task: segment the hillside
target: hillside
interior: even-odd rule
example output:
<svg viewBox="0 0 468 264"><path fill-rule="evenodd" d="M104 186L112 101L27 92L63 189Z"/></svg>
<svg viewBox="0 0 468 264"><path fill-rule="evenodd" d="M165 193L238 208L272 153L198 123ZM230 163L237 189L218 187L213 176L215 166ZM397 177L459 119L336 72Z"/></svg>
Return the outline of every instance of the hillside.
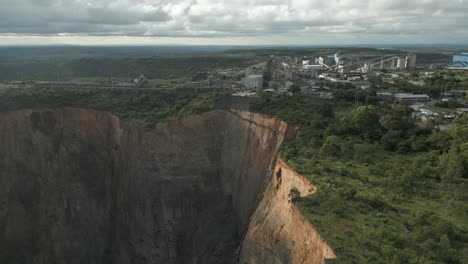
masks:
<svg viewBox="0 0 468 264"><path fill-rule="evenodd" d="M317 186L319 190L313 195L298 199L297 204L303 213L331 247L336 255L336 260L327 260L331 263L467 263L468 226L466 222L468 211L466 187L468 171L468 125L466 117L456 121L459 126L447 131L433 132L428 128L414 122L406 108L386 106L355 106L348 103L327 101L298 96L265 95L251 101L252 111L274 115L298 127L298 137L281 148L280 156L290 166ZM138 121L152 127L164 120L179 116L185 116L193 112L204 112L210 110L222 92L214 96L209 91L181 90L155 91L123 90L39 89L13 89L0 91L0 110L4 111L25 108L74 106L107 110L126 120Z"/></svg>
<svg viewBox="0 0 468 264"><path fill-rule="evenodd" d="M299 137L282 148L280 155L291 167L318 185L317 195L304 198L299 201L299 207L335 251L337 258L329 263L466 263L468 259L468 211L466 187L468 182L468 117L458 120L459 125L449 131L433 132L414 123L404 108L391 108L383 106L360 106L356 108L345 103L326 102L301 97L265 96L258 99L254 107L255 111L276 115L289 122L300 126Z"/></svg>

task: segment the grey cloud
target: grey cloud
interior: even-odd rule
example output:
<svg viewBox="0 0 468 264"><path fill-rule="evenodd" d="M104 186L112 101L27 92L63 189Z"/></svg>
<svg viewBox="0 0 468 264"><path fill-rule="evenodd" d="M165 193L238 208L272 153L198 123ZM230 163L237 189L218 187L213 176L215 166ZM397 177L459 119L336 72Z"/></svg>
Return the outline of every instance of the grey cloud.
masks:
<svg viewBox="0 0 468 264"><path fill-rule="evenodd" d="M449 0L445 1L433 0L327 0L234 0L230 1L210 0L100 0L0 0L0 34L37 35L54 35L64 33L82 35L119 36L214 37L251 36L292 34L303 35L345 34L373 34L392 35L431 34L435 37L445 34L465 32L468 21L465 15L468 11L468 0Z"/></svg>

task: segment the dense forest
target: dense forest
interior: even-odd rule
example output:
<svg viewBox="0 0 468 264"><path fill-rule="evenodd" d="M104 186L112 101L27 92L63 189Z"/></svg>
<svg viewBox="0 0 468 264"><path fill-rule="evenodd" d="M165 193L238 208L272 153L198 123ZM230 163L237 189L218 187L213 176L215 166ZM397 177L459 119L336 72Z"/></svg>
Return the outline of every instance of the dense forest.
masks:
<svg viewBox="0 0 468 264"><path fill-rule="evenodd" d="M188 79L197 72L209 71L216 68L245 67L257 63L258 58L254 56L225 54L222 52L229 47L213 46L172 46L110 47L61 46L51 47L25 47L0 47L0 81L13 81L48 80L48 81L93 80L105 81L112 77L116 80L129 81L137 77L142 73L149 79L178 79L183 78Z"/></svg>
<svg viewBox="0 0 468 264"><path fill-rule="evenodd" d="M197 112L203 112L212 109L215 104L216 99L228 93L228 91L217 89L215 93L210 89L188 89L166 90L154 90L136 89L132 90L116 89L69 89L36 87L34 88L22 88L0 89L0 111L10 111L27 108L62 107L73 107L88 108L107 111L111 112L124 120L138 122L150 127L161 121L168 119L187 115Z"/></svg>
<svg viewBox="0 0 468 264"><path fill-rule="evenodd" d="M176 79L183 78L188 79L198 72L209 71L219 68L240 67L246 67L256 62L255 59L242 57L202 56L200 57L178 57L174 58L168 57L117 58L82 58L65 61L37 61L15 62L4 62L0 61L0 81L7 81L18 80L22 81L35 80L67 81L70 80L80 80L88 78L100 78L100 80L106 80L111 77L120 80L131 81L143 73L148 79Z"/></svg>
<svg viewBox="0 0 468 264"><path fill-rule="evenodd" d="M301 96L264 95L255 102L253 110L278 116L299 127L299 136L281 149L281 157L295 169L319 187L317 194L298 200L298 205L323 237L334 249L338 258L330 263L468 263L468 226L466 222L468 212L466 186L468 179L468 116L456 120L457 126L450 130L433 132L431 127L416 123L410 116L409 108L401 106L396 107L369 105L354 106L347 103L326 102Z"/></svg>

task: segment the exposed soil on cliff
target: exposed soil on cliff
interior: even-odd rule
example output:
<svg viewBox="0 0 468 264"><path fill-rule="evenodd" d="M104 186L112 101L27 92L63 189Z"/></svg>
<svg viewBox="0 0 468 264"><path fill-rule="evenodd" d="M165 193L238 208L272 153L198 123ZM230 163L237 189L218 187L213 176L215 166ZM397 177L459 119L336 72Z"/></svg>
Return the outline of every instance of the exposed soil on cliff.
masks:
<svg viewBox="0 0 468 264"><path fill-rule="evenodd" d="M312 194L317 189L277 158L278 149L285 139L294 134L294 129L281 120L268 116L241 111L214 111L158 124L154 129L146 129L138 125L120 123L118 118L107 112L69 108L58 109L28 110L0 113L0 235L0 263L323 263L325 258L333 258L334 254L296 208L291 200L290 191L296 188L300 195Z"/></svg>

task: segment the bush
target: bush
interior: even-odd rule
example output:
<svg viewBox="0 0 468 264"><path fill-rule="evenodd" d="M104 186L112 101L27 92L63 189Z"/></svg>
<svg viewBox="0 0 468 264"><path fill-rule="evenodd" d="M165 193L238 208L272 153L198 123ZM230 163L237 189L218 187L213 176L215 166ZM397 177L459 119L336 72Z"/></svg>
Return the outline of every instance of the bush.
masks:
<svg viewBox="0 0 468 264"><path fill-rule="evenodd" d="M328 136L325 141L320 150L319 154L323 156L340 157L341 157L352 151L352 145L347 141L342 139L338 136Z"/></svg>
<svg viewBox="0 0 468 264"><path fill-rule="evenodd" d="M296 188L295 187L291 189L289 194L288 196L290 200L293 204L295 204L301 196L301 195L300 191Z"/></svg>

